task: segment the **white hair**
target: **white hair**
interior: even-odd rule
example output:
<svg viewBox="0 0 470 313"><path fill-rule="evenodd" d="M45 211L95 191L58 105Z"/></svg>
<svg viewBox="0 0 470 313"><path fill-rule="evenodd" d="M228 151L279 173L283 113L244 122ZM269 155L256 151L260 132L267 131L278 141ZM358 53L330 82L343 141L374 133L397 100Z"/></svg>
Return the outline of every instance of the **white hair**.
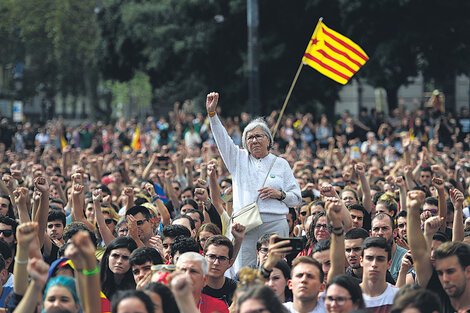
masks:
<svg viewBox="0 0 470 313"><path fill-rule="evenodd" d="M181 263L185 261L197 261L201 262L201 268L203 272L203 276L205 277L208 273L208 264L206 260L203 256L198 253L194 252L186 252L181 255L178 259L176 266L180 266Z"/></svg>
<svg viewBox="0 0 470 313"><path fill-rule="evenodd" d="M260 128L265 134L269 140L269 142L268 149L272 148L273 144L273 140L271 132L267 124L263 118L262 117L258 117L250 122L245 128L243 132L242 139L242 144L244 149L248 150L246 134L251 131L257 128Z"/></svg>

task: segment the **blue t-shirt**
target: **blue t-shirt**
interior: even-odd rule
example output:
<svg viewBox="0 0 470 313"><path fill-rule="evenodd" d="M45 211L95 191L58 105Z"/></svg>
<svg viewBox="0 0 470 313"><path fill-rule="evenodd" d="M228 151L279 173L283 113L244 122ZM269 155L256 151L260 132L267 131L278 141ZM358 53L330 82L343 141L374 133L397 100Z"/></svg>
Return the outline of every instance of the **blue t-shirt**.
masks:
<svg viewBox="0 0 470 313"><path fill-rule="evenodd" d="M12 292L14 288L12 287L3 287L3 290L0 299L0 308L6 308L5 301L8 295Z"/></svg>

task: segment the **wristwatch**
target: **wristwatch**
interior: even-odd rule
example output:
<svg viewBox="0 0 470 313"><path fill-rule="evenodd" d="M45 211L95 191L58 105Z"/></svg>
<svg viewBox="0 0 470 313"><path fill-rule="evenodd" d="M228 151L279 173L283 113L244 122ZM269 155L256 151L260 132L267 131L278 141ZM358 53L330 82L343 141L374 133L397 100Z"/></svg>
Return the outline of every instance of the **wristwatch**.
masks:
<svg viewBox="0 0 470 313"><path fill-rule="evenodd" d="M286 198L286 194L282 189L281 192L281 196L279 200L282 201Z"/></svg>

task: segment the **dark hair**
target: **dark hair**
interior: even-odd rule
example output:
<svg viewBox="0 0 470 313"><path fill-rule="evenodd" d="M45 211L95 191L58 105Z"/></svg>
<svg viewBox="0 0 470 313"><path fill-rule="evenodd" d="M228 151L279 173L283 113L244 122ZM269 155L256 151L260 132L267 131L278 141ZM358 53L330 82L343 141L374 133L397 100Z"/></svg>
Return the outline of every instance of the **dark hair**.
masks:
<svg viewBox="0 0 470 313"><path fill-rule="evenodd" d="M65 242L66 242L74 236L78 231L83 230L87 231L94 246L96 247L97 243L97 238L94 232L89 229L84 223L80 222L73 222L69 224L64 228L63 238Z"/></svg>
<svg viewBox="0 0 470 313"><path fill-rule="evenodd" d="M292 274L296 266L302 263L309 264L311 264L315 266L319 269L319 276L320 282L323 282L324 280L324 272L323 272L321 263L315 259L309 256L302 256L297 258L292 262L291 275L292 277Z"/></svg>
<svg viewBox="0 0 470 313"><path fill-rule="evenodd" d="M280 270L282 273L286 281L290 279L290 274L291 270L288 264L285 260L282 259L278 261L274 267ZM292 291L288 288L287 284L284 291L285 299L291 299L292 297Z"/></svg>
<svg viewBox="0 0 470 313"><path fill-rule="evenodd" d="M183 219L187 219L189 221L191 230L194 230L195 228L195 224L193 219L188 215L181 215L177 217L172 220L172 224L173 223L177 220Z"/></svg>
<svg viewBox="0 0 470 313"><path fill-rule="evenodd" d="M53 221L60 220L64 228L66 225L66 217L64 213L62 211L58 210L50 210L48 214L47 222L51 222Z"/></svg>
<svg viewBox="0 0 470 313"><path fill-rule="evenodd" d="M470 265L470 247L468 244L461 242L445 242L438 247L434 252L434 257L436 261L442 259L452 256L456 255L458 257L459 263L463 269Z"/></svg>
<svg viewBox="0 0 470 313"><path fill-rule="evenodd" d="M358 309L362 309L365 308L365 305L361 289L359 285L358 281L351 276L345 274L336 276L331 279L326 286L326 293L328 288L333 285L337 285L345 289L349 292L352 302L358 306Z"/></svg>
<svg viewBox="0 0 470 313"><path fill-rule="evenodd" d="M307 231L307 241L306 246L308 247L315 244L317 241L314 235L314 233L316 225L317 224L319 219L324 216L326 217L326 211L321 211L316 214L313 217L312 223L310 225L308 230ZM328 232L331 233L331 230L329 226L328 228Z"/></svg>
<svg viewBox="0 0 470 313"><path fill-rule="evenodd" d="M266 286L262 285L255 285L246 290L237 300L238 306L240 308L243 302L249 299L256 299L264 304L265 308L271 313L287 313L288 311L280 301L272 289Z"/></svg>
<svg viewBox="0 0 470 313"><path fill-rule="evenodd" d="M426 204L436 206L438 206L438 199L435 197L429 197L425 198L423 205Z"/></svg>
<svg viewBox="0 0 470 313"><path fill-rule="evenodd" d="M297 214L295 208L290 207L289 210L288 215L289 213L292 217L293 221L296 221L297 219Z"/></svg>
<svg viewBox="0 0 470 313"><path fill-rule="evenodd" d="M386 253L387 251L388 257L388 261L391 260L391 247L388 243L386 239L382 237L368 237L363 241L361 254L362 258L364 256L364 252L366 249L374 247L384 249Z"/></svg>
<svg viewBox="0 0 470 313"><path fill-rule="evenodd" d="M150 219L151 216L150 215L149 209L143 206L135 206L127 210L125 216L130 215L134 216L140 213L147 219Z"/></svg>
<svg viewBox="0 0 470 313"><path fill-rule="evenodd" d="M13 209L13 205L11 200L9 196L10 195L0 194L0 198L8 199L9 203L7 214L6 216L7 216L13 219L15 218L15 215ZM16 234L15 235L16 237Z"/></svg>
<svg viewBox="0 0 470 313"><path fill-rule="evenodd" d="M9 244L3 240L0 240L0 253L3 257L6 260L13 257L11 248Z"/></svg>
<svg viewBox="0 0 470 313"><path fill-rule="evenodd" d="M191 232L185 227L181 225L168 225L163 228L162 233L162 240L163 240L168 237L171 238L175 238L179 236L191 237Z"/></svg>
<svg viewBox="0 0 470 313"><path fill-rule="evenodd" d="M447 212L454 212L455 210L454 206L450 198L446 199L446 202Z"/></svg>
<svg viewBox="0 0 470 313"><path fill-rule="evenodd" d="M4 270L6 265L5 259L1 254L0 256L0 271Z"/></svg>
<svg viewBox="0 0 470 313"><path fill-rule="evenodd" d="M171 250L170 254L173 259L175 255L178 251L179 252L181 256L183 253L190 252L194 252L199 253L199 245L194 239L190 237L189 237L180 236L176 237L172 245L171 246Z"/></svg>
<svg viewBox="0 0 470 313"><path fill-rule="evenodd" d="M135 265L141 265L147 262L151 262L154 265L159 264L163 264L164 262L161 256L157 250L155 248L151 247L140 247L132 251L132 252L129 259L130 265L131 267Z"/></svg>
<svg viewBox="0 0 470 313"><path fill-rule="evenodd" d="M181 208L185 205L189 204L190 205L195 209L198 209L198 205L196 201L192 199L186 199L184 200L180 203L180 204L178 208L178 213L180 212Z"/></svg>
<svg viewBox="0 0 470 313"><path fill-rule="evenodd" d="M199 218L202 224L204 221L204 215L200 210L196 209L191 209L187 211L186 212L184 215L187 215L191 213L197 213L199 216Z"/></svg>
<svg viewBox="0 0 470 313"><path fill-rule="evenodd" d="M311 253L312 257L314 253L319 252L325 251L330 249L331 241L330 239L325 239L316 243L313 248Z"/></svg>
<svg viewBox="0 0 470 313"><path fill-rule="evenodd" d="M355 210L363 212L364 216L365 216L367 212L364 207L363 205L359 204L351 204L347 205L347 207L348 211Z"/></svg>
<svg viewBox="0 0 470 313"><path fill-rule="evenodd" d="M161 299L163 312L179 313L179 309L173 294L169 287L160 283L155 282L151 282L143 288L144 293L146 291L155 293L159 295Z"/></svg>
<svg viewBox="0 0 470 313"><path fill-rule="evenodd" d="M403 210L399 212L396 216L396 220L398 220L399 217L403 217L406 218L407 216L407 211Z"/></svg>
<svg viewBox="0 0 470 313"><path fill-rule="evenodd" d="M229 249L228 254L229 259L232 259L233 255L233 245L231 241L226 237L222 235L215 235L210 237L209 237L206 242L204 248L204 254L206 254L208 249L210 245L219 246L225 246Z"/></svg>
<svg viewBox="0 0 470 313"><path fill-rule="evenodd" d="M187 186L189 187L184 188L181 193L182 194L188 191L188 190L191 191L192 196L194 197L194 188Z"/></svg>
<svg viewBox="0 0 470 313"><path fill-rule="evenodd" d="M18 223L14 219L7 216L0 216L0 223L11 226L12 228L14 238L16 239L16 229L18 225Z"/></svg>
<svg viewBox="0 0 470 313"><path fill-rule="evenodd" d="M393 303L391 310L391 313L399 313L408 307L417 309L421 313L431 313L436 311L439 312L441 311L441 303L440 299L437 294L416 284L410 284L402 287L396 294L394 298Z"/></svg>
<svg viewBox="0 0 470 313"><path fill-rule="evenodd" d="M369 234L365 229L361 228L352 228L346 233L344 239L365 239L369 237Z"/></svg>
<svg viewBox="0 0 470 313"><path fill-rule="evenodd" d="M116 249L124 248L128 249L132 253L137 247L136 241L129 237L125 236L123 237L118 237L111 241L105 251L103 255L101 263L100 276L102 290L108 299L111 299L118 290L135 289L135 281L133 277L132 270L130 267L118 287L115 281L114 277L114 273L109 269L109 257L112 251Z"/></svg>
<svg viewBox="0 0 470 313"><path fill-rule="evenodd" d="M153 313L154 311L154 305L150 297L144 292L140 290L124 290L124 291L117 292L116 297L113 298L112 303L112 313L117 313L118 311L117 309L120 302L125 299L130 298L135 298L139 299L142 303L144 303L147 313Z"/></svg>
<svg viewBox="0 0 470 313"><path fill-rule="evenodd" d="M449 237L446 234L446 233L439 231L438 231L433 235L432 240L434 240L444 242L445 242L449 241Z"/></svg>
<svg viewBox="0 0 470 313"><path fill-rule="evenodd" d="M271 236L275 234L273 233L267 233L258 238L257 242L256 243L256 247L257 251L259 251L264 243L269 243L270 239Z"/></svg>
<svg viewBox="0 0 470 313"><path fill-rule="evenodd" d="M431 177L433 173L431 167L427 166L424 166L421 168L421 172L427 172L431 173Z"/></svg>

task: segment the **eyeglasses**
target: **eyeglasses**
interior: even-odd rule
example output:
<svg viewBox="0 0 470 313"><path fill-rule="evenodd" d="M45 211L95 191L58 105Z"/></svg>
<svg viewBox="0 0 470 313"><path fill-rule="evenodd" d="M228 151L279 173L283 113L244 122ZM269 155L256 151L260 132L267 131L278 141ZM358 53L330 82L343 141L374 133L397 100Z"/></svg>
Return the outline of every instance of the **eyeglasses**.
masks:
<svg viewBox="0 0 470 313"><path fill-rule="evenodd" d="M269 250L268 249L268 248L263 247L259 249L259 252L263 254L267 254Z"/></svg>
<svg viewBox="0 0 470 313"><path fill-rule="evenodd" d="M426 209L428 210L424 210L424 212L430 212L432 214L437 214L438 213L438 209Z"/></svg>
<svg viewBox="0 0 470 313"><path fill-rule="evenodd" d="M151 270L154 271L174 271L176 270L176 266L172 264L164 265L165 264L161 264L159 265L155 265L151 267Z"/></svg>
<svg viewBox="0 0 470 313"><path fill-rule="evenodd" d="M256 141L260 141L266 136L261 134L257 134L255 135L254 135L247 137L247 142L253 142L256 138Z"/></svg>
<svg viewBox="0 0 470 313"><path fill-rule="evenodd" d="M114 220L112 219L105 219L105 223L108 225L114 222Z"/></svg>
<svg viewBox="0 0 470 313"><path fill-rule="evenodd" d="M8 237L12 236L13 232L12 230L0 230L0 234L2 234L6 237Z"/></svg>
<svg viewBox="0 0 470 313"><path fill-rule="evenodd" d="M316 223L315 228L319 230L319 229L324 228L324 229L328 229L328 225L326 224L317 224Z"/></svg>
<svg viewBox="0 0 470 313"><path fill-rule="evenodd" d="M300 212L300 215L305 216L307 215L307 211L302 211L304 212Z"/></svg>
<svg viewBox="0 0 470 313"><path fill-rule="evenodd" d="M337 297L327 296L325 299L325 303L330 304L334 302L336 302L336 304L340 306L344 305L346 301L353 299L349 297Z"/></svg>
<svg viewBox="0 0 470 313"><path fill-rule="evenodd" d="M219 264L227 264L229 260L229 258L225 256L219 256L212 254L207 254L205 255L209 262L214 263L215 263L217 259L219 262Z"/></svg>
<svg viewBox="0 0 470 313"><path fill-rule="evenodd" d="M141 226L145 223L144 222L148 221L148 219L144 219L142 220L138 220L136 221L136 225L140 227Z"/></svg>

